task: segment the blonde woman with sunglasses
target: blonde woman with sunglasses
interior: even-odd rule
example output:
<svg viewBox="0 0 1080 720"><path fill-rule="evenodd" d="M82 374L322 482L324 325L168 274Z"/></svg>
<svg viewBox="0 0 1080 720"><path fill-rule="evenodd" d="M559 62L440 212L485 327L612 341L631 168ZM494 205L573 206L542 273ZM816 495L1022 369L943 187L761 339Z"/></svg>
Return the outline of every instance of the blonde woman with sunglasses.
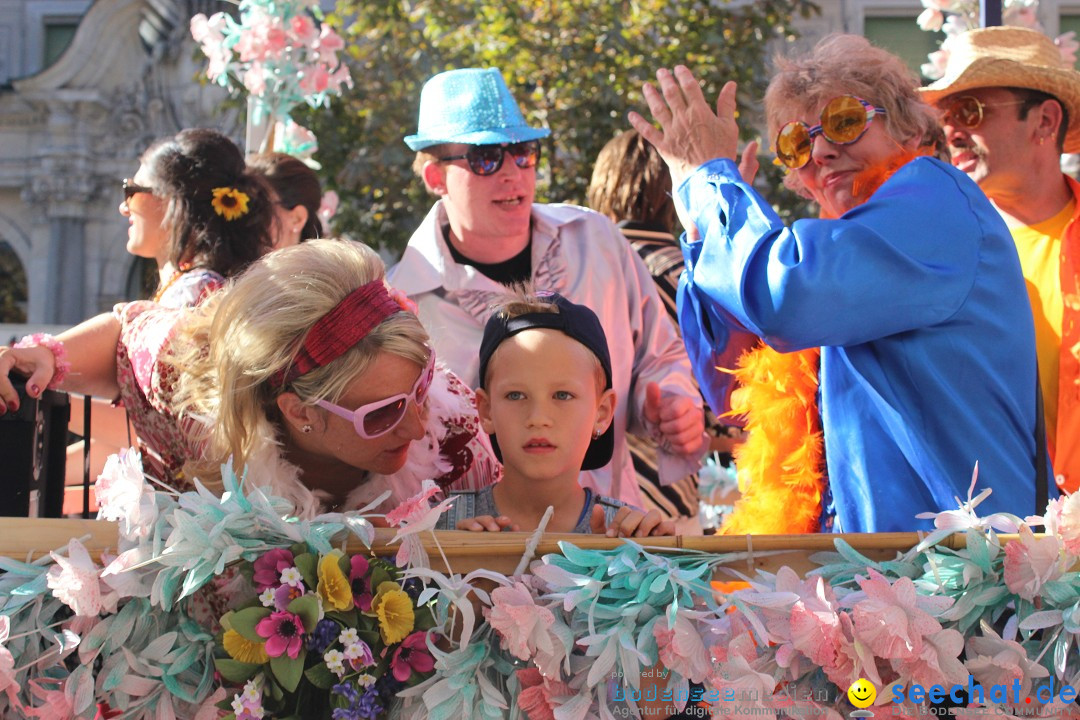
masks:
<svg viewBox="0 0 1080 720"><path fill-rule="evenodd" d="M213 488L227 460L251 482L293 502L297 516L358 508L389 489L388 508L419 491L423 480L434 479L443 489L478 490L497 480L501 471L485 434L480 433L473 393L439 364L423 327L404 301L385 285L382 260L366 246L342 240L314 240L264 256L231 284L194 309L170 309L144 302L129 304L130 316L105 315L41 345L20 349L0 348L0 399L14 396L7 374L12 370L29 376L28 386L57 385L62 388L122 397L126 405L145 409L132 415L140 435L151 439L144 453L144 467L154 478L180 490L190 489L195 478Z"/></svg>
<svg viewBox="0 0 1080 720"><path fill-rule="evenodd" d="M789 169L785 184L819 204L822 216L785 226L734 164L738 136L734 82L725 85L713 110L688 68L658 71L658 86L645 85L645 97L659 130L634 112L630 122L658 149L669 165L684 226L693 230L683 241L689 269L679 290L680 324L701 384L712 400L722 396L732 376L714 369L735 334L748 331L768 344L742 363L740 409L748 412L749 440L736 462L750 486L726 530L737 532L871 532L931 529L918 513L953 509L966 495L977 462L980 488L993 488L978 513L1042 511L1048 493L1044 437L1036 423L1037 389L1033 327L1020 268L1007 228L977 186L961 172L927 155L939 134L934 111L918 98L915 79L900 59L856 36L829 36L803 57L781 58L766 95L765 110L778 162ZM753 383L771 372L776 383Z"/></svg>

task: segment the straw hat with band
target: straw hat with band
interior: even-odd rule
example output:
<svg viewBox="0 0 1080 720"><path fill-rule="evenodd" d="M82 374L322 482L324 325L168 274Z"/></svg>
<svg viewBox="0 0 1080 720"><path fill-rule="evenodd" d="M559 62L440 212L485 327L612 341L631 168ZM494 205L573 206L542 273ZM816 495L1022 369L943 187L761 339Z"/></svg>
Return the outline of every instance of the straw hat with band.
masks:
<svg viewBox="0 0 1080 720"><path fill-rule="evenodd" d="M1040 32L1020 27L993 27L969 31L948 40L949 55L944 77L919 90L928 103L935 104L947 96L974 89L998 87L1032 89L1052 95L1062 103L1069 114L1070 122L1064 141L1064 152L1080 152L1080 74L1065 61L1052 40Z"/></svg>

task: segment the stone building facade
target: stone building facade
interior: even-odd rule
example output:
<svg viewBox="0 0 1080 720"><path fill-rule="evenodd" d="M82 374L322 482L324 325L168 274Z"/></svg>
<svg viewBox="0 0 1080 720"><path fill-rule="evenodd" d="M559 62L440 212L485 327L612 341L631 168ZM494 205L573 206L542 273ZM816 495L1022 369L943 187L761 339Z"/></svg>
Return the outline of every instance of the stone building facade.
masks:
<svg viewBox="0 0 1080 720"><path fill-rule="evenodd" d="M218 3L159 0L23 0L0 0L0 84L0 134L0 242L17 257L28 283L26 318L29 324L74 324L130 297L138 282L137 261L125 251L127 222L119 213L121 179L135 173L140 153L154 140L192 126L216 126L234 137L241 133L234 114L220 108L227 95L219 88L198 83L197 76L204 64L188 34L188 21L194 12L218 10ZM31 30L34 23L48 20L47 6L64 18L74 15L78 25L68 46L51 65L38 70L34 54L44 52L42 33Z"/></svg>

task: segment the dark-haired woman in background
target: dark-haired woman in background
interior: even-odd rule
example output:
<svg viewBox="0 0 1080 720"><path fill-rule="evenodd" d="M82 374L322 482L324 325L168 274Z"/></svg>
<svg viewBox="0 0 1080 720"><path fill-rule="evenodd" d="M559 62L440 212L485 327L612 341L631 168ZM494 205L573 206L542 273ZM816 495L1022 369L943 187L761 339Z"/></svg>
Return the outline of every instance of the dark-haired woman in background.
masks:
<svg viewBox="0 0 1080 720"><path fill-rule="evenodd" d="M248 168L267 180L276 196L274 203L273 248L277 249L324 236L324 232L318 213L322 200L322 188L318 177L314 171L298 158L284 153L266 152L248 158Z"/></svg>
<svg viewBox="0 0 1080 720"><path fill-rule="evenodd" d="M160 280L153 301L174 308L194 305L271 248L272 209L269 186L258 174L249 171L238 147L224 134L212 129L188 129L171 138L159 140L147 149L134 176L123 181L124 199L118 211L129 220L127 250L134 255L155 260Z"/></svg>

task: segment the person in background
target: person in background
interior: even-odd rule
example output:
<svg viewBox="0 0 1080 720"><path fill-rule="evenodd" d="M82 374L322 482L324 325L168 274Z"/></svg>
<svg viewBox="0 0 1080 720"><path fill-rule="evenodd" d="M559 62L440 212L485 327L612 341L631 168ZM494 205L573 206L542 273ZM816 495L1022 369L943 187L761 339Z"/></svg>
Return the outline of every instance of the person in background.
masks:
<svg viewBox="0 0 1080 720"><path fill-rule="evenodd" d="M319 214L322 198L322 188L317 174L301 160L288 154L276 152L265 152L248 157L247 163L249 168L266 179L275 194L274 205L273 248L277 249L325 236Z"/></svg>
<svg viewBox="0 0 1080 720"><path fill-rule="evenodd" d="M761 458L754 477L735 511L749 531L775 521L800 523L800 531L873 532L931 529L917 514L950 510L968 493L972 471L978 462L980 487L993 489L979 512L1041 512L1056 489L1048 479L1044 438L1037 437L1035 336L1019 262L1006 226L974 181L932 156L937 113L917 96L915 79L902 60L855 35L833 35L802 57L780 58L764 102L778 160L789 169L786 183L819 203L823 217L784 224L736 167L735 83L725 84L713 109L687 67L657 72L660 89L646 84L645 97L660 131L635 112L631 124L661 152L671 172L686 235L687 275L679 290L680 324L701 385L710 399L731 377L715 368L732 332L749 331L765 341L745 378L777 393L775 416L786 419L758 429L748 420L749 442L764 439Z"/></svg>
<svg viewBox="0 0 1080 720"><path fill-rule="evenodd" d="M656 437L682 468L669 479L685 477L687 464L696 469L705 444L700 398L693 386L685 351L669 321L648 272L611 222L597 213L572 205L547 205L534 202L540 142L550 131L527 126L498 69L454 69L431 78L422 89L417 133L406 138L407 145L417 153L413 167L437 201L411 238L401 260L390 272L388 280L418 304L420 318L432 336L433 345L450 368L475 388L479 383L477 351L492 304L506 298L508 286L529 281L536 290L554 291L597 312L612 349L613 388L617 397L613 461L607 466L581 474L583 485L638 507L642 506L625 439L626 431Z"/></svg>
<svg viewBox="0 0 1080 720"><path fill-rule="evenodd" d="M1019 27L998 27L969 31L953 39L944 77L921 90L923 98L941 110L947 145L954 165L979 184L1007 224L1018 251L1033 314L1047 438L1059 488L1070 493L1080 489L1080 303L1066 299L1080 297L1080 183L1061 172L1061 154L1080 152L1080 74L1061 56L1053 41L1042 33Z"/></svg>
<svg viewBox="0 0 1080 720"><path fill-rule="evenodd" d="M680 246L672 231L676 221L670 174L661 156L636 130L630 129L621 133L605 144L597 157L587 194L588 206L616 222L626 239L648 268L670 318L677 329L676 290L685 264ZM679 520L680 530L690 521L696 522L698 516L699 492L697 475L689 475L668 486L659 484L655 444L629 435L627 439L638 478L640 491L647 507L654 507L667 517ZM741 434L740 428L723 425L706 407L706 428L710 435L710 450L725 454L730 462L730 453Z"/></svg>
<svg viewBox="0 0 1080 720"><path fill-rule="evenodd" d="M129 221L127 251L134 255L155 260L160 282L152 301L170 307L194 306L270 249L272 209L268 184L247 169L242 153L228 137L213 129L185 129L172 138L158 140L147 149L133 178L123 180L124 199L118 210Z"/></svg>

